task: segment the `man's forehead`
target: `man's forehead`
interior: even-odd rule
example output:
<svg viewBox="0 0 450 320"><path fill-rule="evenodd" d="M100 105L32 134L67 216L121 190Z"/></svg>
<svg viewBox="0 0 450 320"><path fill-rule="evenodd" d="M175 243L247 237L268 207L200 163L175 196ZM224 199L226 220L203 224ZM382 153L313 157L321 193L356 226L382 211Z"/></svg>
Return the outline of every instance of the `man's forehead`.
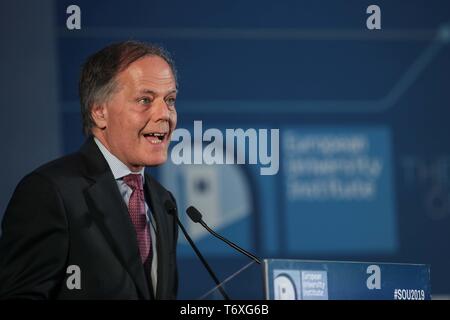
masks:
<svg viewBox="0 0 450 320"><path fill-rule="evenodd" d="M131 85L140 91L151 91L155 92L160 91L171 91L176 90L176 85L173 73L171 68L166 61L159 57L149 56L138 60L129 65L126 69L121 72L118 76L120 82L125 85Z"/></svg>
<svg viewBox="0 0 450 320"><path fill-rule="evenodd" d="M141 77L149 77L150 79L161 80L173 80L174 77L171 66L162 58L158 56L146 56L135 61L128 66L124 71L127 71Z"/></svg>
<svg viewBox="0 0 450 320"><path fill-rule="evenodd" d="M142 94L158 94L162 93L167 94L177 94L178 90L174 88L168 88L168 89L164 91L160 90L156 90L151 88L144 88L146 87L138 89L138 92Z"/></svg>

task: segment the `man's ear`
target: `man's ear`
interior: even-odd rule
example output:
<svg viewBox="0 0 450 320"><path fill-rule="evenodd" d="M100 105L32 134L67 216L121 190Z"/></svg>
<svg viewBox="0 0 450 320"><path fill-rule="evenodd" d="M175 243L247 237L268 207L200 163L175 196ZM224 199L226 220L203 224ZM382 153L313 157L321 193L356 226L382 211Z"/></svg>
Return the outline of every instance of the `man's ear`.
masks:
<svg viewBox="0 0 450 320"><path fill-rule="evenodd" d="M100 103L102 104L94 104L91 111L91 116L96 126L100 129L105 129L107 125L107 109L105 103Z"/></svg>

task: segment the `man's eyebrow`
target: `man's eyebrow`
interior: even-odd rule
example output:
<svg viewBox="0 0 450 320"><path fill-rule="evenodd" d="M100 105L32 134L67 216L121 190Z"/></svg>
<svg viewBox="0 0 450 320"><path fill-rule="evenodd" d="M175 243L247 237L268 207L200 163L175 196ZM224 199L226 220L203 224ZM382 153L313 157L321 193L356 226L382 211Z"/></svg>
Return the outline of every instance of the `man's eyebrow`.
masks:
<svg viewBox="0 0 450 320"><path fill-rule="evenodd" d="M139 91L141 92L139 93L148 94L157 95L158 93L150 89L143 89ZM175 95L178 91L177 89L173 89L163 95L167 95L175 93Z"/></svg>

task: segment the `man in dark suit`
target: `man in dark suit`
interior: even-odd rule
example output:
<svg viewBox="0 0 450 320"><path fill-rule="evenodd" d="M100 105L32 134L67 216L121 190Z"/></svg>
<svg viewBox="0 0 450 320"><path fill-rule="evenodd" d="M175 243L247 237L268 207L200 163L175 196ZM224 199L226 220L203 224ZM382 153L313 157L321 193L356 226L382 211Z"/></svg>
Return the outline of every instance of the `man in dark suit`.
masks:
<svg viewBox="0 0 450 320"><path fill-rule="evenodd" d="M0 298L69 299L175 299L177 291L176 245L178 232L174 216L176 209L169 214L164 205L168 201L175 207L173 195L143 171L146 166L156 166L166 161L169 142L177 120L175 105L177 91L176 72L172 61L164 50L155 46L138 42L130 41L111 45L89 57L83 67L79 87L84 131L89 137L78 152L46 164L25 177L18 185L4 215L0 245Z"/></svg>

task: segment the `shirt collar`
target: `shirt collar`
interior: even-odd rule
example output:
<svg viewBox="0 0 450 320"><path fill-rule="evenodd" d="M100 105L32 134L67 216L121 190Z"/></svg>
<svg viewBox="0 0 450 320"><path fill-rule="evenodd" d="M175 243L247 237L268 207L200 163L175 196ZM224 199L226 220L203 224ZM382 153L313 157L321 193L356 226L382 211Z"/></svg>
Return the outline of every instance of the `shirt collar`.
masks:
<svg viewBox="0 0 450 320"><path fill-rule="evenodd" d="M137 174L137 173L141 174L143 181L145 181L144 178L144 172L145 168L143 168L138 172L133 172L121 161L114 155L95 137L94 136L94 140L103 155L109 166L112 172L114 177L116 180L120 179L129 174Z"/></svg>

